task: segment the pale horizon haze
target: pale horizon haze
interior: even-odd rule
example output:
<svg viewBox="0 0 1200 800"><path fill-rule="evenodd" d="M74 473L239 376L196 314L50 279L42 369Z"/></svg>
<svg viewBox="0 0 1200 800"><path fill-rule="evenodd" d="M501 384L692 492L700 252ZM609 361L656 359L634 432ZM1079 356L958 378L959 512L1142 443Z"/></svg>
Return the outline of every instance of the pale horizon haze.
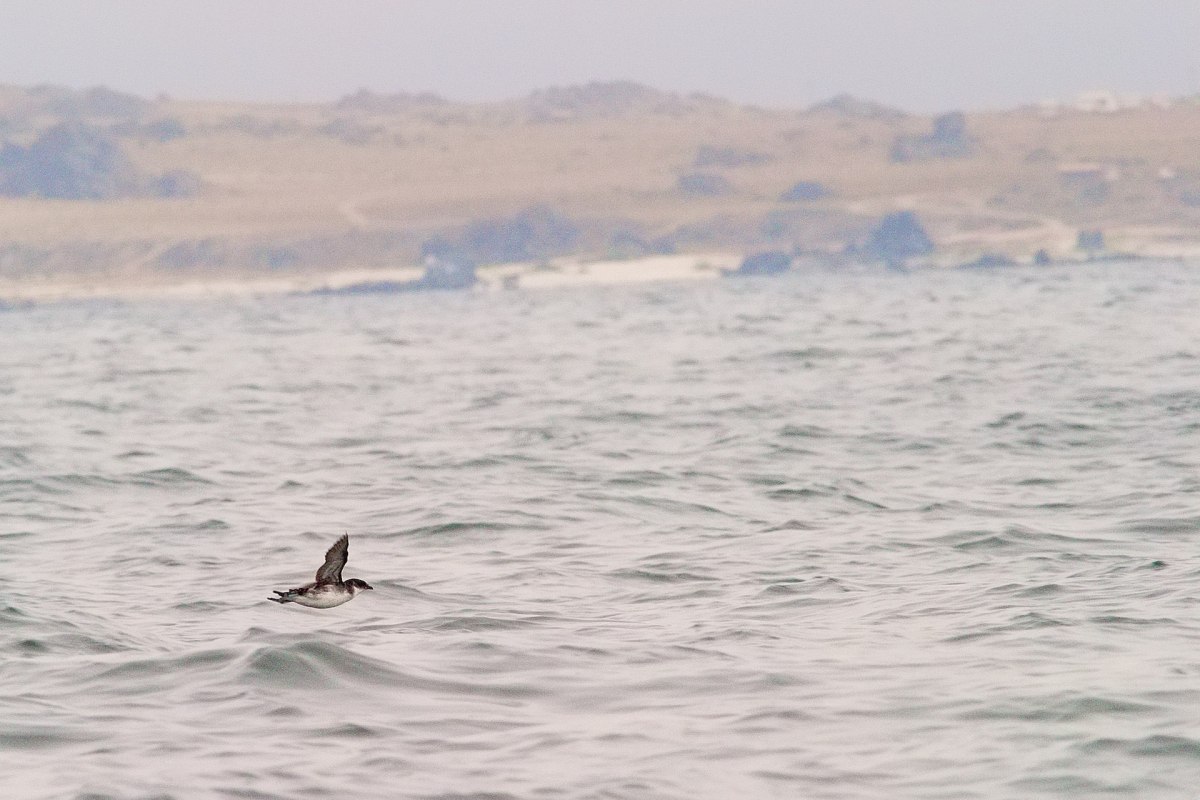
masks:
<svg viewBox="0 0 1200 800"><path fill-rule="evenodd" d="M799 108L844 92L918 112L1009 107L1049 99L1065 100L1091 89L1133 94L1200 94L1200 3L1166 0L1138 4L1113 0L983 3L956 0L759 2L712 0L546 2L541 0L412 2L297 0L209 0L89 2L85 0L9 0L0 6L0 83L26 85L48 83L79 87L101 85L146 96L288 102L328 101L362 88L380 92L434 92L456 101L491 101L521 96L541 87L626 79L670 91L711 93L744 103Z"/></svg>

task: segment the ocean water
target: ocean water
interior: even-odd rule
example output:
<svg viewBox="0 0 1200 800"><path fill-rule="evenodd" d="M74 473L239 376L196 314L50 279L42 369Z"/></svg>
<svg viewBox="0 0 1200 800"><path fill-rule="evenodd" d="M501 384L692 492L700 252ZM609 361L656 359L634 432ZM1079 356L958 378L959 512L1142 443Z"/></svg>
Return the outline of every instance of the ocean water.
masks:
<svg viewBox="0 0 1200 800"><path fill-rule="evenodd" d="M3 798L679 798L1193 798L1200 795L1200 270L1179 265L1130 263L1028 271L837 275L539 292L65 304L0 313L0 785ZM325 550L343 531L352 535L347 577L365 578L376 590L326 612L266 602L272 590L309 581Z"/></svg>

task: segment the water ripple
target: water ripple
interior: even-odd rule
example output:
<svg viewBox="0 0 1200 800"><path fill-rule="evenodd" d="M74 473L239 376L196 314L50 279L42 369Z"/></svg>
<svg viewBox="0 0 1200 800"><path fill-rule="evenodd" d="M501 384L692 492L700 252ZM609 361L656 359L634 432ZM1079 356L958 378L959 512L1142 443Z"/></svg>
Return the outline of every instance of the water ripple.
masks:
<svg viewBox="0 0 1200 800"><path fill-rule="evenodd" d="M885 274L849 270L770 280L568 291L66 304L6 312L0 423L0 775L25 798L322 797L395 798L827 798L1192 797L1200 758L1197 719L1200 453L1200 274L1188 266L1141 263L1020 271ZM321 612L265 602L270 590L309 581L328 543L345 531L353 538L347 571L375 587L349 604Z"/></svg>

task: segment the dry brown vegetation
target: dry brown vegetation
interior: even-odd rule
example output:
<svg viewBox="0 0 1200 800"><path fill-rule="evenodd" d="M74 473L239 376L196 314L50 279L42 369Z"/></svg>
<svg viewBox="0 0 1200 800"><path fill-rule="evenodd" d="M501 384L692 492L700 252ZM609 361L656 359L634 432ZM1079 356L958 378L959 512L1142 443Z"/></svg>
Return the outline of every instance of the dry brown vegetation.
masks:
<svg viewBox="0 0 1200 800"><path fill-rule="evenodd" d="M805 111L750 108L708 97L669 95L628 83L558 89L500 105L459 105L428 96L356 95L328 105L256 105L159 100L122 112L138 119L87 118L113 132L132 161L147 174L189 170L203 182L196 197L92 201L0 197L0 276L9 282L86 274L95 279L142 281L417 264L422 243L434 235L454 239L473 223L539 206L574 221L581 233L573 245L581 255L635 255L648 252L790 248L836 252L861 236L883 213L900 208L915 210L946 258L965 258L989 250L1025 258L1041 247L1058 254L1071 250L1080 227L1103 229L1110 248L1184 254L1200 244L1200 106L1192 102L1104 114L1030 109L966 115L971 155L892 164L888 154L898 136L921 136L932 121L851 102ZM10 142L23 143L63 113L29 102L28 90L1 89L0 120ZM731 190L709 196L680 190L680 176L697 171L722 176ZM788 202L779 198L800 180L821 183L831 194L816 201ZM183 136L154 136L164 119L182 126Z"/></svg>

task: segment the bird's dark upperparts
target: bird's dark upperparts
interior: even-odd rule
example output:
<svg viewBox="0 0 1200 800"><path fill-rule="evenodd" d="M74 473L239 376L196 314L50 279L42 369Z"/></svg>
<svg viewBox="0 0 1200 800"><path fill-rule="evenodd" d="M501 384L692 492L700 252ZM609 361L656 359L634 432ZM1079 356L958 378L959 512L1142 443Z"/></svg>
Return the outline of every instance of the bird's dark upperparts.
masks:
<svg viewBox="0 0 1200 800"><path fill-rule="evenodd" d="M354 577L343 582L341 574L348 558L348 535L342 535L326 552L324 563L317 571L313 582L297 588L284 591L274 590L277 597L267 598L278 603L295 603L312 608L331 608L349 601L360 592L374 588L362 580Z"/></svg>

